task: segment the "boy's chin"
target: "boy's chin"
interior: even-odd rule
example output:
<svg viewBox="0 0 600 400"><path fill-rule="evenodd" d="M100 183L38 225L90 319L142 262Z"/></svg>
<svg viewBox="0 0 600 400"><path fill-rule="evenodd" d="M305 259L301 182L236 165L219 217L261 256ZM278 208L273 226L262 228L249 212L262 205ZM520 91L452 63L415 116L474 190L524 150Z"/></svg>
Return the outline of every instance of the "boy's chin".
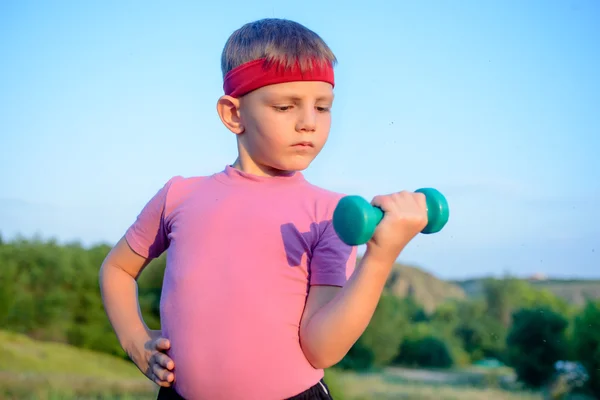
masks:
<svg viewBox="0 0 600 400"><path fill-rule="evenodd" d="M280 171L291 172L299 172L303 171L308 168L313 160L312 158L308 159L285 160L282 162L275 163L274 165L271 165L271 167Z"/></svg>
<svg viewBox="0 0 600 400"><path fill-rule="evenodd" d="M307 169L313 161L315 159L312 157L298 157L298 158L290 160L286 160L284 164L284 170L291 171L303 171Z"/></svg>

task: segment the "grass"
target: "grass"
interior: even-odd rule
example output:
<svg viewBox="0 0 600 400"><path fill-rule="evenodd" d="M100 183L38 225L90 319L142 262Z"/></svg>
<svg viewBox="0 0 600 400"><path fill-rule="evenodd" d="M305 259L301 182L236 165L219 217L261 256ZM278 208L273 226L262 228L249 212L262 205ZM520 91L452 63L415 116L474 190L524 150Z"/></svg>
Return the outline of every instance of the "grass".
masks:
<svg viewBox="0 0 600 400"><path fill-rule="evenodd" d="M348 395L346 400L366 400L370 399L391 400L454 400L477 400L481 399L492 400L541 400L542 398L540 394L506 390L485 386L485 374L481 375L482 381L473 380L473 372L463 372L457 371L450 373L442 373L424 370L406 370L390 368L380 372L369 374L346 372L338 374L338 381L345 389Z"/></svg>
<svg viewBox="0 0 600 400"><path fill-rule="evenodd" d="M487 369L476 367L470 367L453 370L437 370L390 368L371 373L344 372L336 371L335 376L337 385L344 388L346 394L340 400L438 400L544 400L550 398L540 391L527 391L522 389L520 384L515 381L513 371L508 368ZM572 394L562 400L594 400L581 394Z"/></svg>
<svg viewBox="0 0 600 400"><path fill-rule="evenodd" d="M33 340L25 336L0 330L0 398L8 400L19 399L53 400L82 399L156 399L156 386L151 382L130 362L110 355L79 349L65 344L41 342Z"/></svg>
<svg viewBox="0 0 600 400"><path fill-rule="evenodd" d="M455 399L468 400L477 400L481 399L492 400L539 400L543 398L538 395L533 395L507 392L497 389L458 387L447 384L436 384L416 382L407 382L400 384L398 382L390 383L380 376L373 376L368 378L352 379L347 383L346 388L352 395L348 400L365 400L369 399L392 400L398 400L402 399L407 400L451 400Z"/></svg>
<svg viewBox="0 0 600 400"><path fill-rule="evenodd" d="M69 345L36 341L24 336L0 330L0 400L152 400L156 398L157 387L151 382L130 362L105 354L79 349ZM494 372L479 368L451 371L440 371L392 368L374 373L343 372L335 369L328 370L326 377L336 400L476 400L543 400L542 394L501 389L498 384L503 376L510 377L512 373L509 369L499 369Z"/></svg>
<svg viewBox="0 0 600 400"><path fill-rule="evenodd" d="M4 331L0 331L0 371L4 372L33 373L59 373L78 375L91 375L95 377L109 378L140 378L140 371L129 362L110 355L77 348L62 343L40 342L19 334Z"/></svg>

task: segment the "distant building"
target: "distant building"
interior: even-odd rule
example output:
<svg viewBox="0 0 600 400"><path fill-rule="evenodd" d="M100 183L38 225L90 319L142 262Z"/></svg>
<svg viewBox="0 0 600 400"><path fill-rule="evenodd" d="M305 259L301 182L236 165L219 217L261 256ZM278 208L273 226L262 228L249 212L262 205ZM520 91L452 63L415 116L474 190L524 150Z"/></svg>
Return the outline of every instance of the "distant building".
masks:
<svg viewBox="0 0 600 400"><path fill-rule="evenodd" d="M548 279L547 275L543 273L535 273L529 278L530 280L539 281L544 281Z"/></svg>

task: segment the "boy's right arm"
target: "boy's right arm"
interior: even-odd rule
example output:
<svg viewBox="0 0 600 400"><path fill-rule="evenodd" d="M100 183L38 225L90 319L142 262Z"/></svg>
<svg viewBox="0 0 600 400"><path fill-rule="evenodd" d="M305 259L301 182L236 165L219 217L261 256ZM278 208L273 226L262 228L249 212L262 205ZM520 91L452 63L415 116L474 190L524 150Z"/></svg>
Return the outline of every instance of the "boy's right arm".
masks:
<svg viewBox="0 0 600 400"><path fill-rule="evenodd" d="M161 332L150 330L143 320L138 301L137 280L143 269L149 264L149 260L141 256L132 250L124 236L119 241L106 257L100 269L99 278L100 288L104 306L110 322L122 347L131 359L146 376L161 386L170 386L174 380L174 363L164 352L169 348L170 344L168 340L161 337Z"/></svg>

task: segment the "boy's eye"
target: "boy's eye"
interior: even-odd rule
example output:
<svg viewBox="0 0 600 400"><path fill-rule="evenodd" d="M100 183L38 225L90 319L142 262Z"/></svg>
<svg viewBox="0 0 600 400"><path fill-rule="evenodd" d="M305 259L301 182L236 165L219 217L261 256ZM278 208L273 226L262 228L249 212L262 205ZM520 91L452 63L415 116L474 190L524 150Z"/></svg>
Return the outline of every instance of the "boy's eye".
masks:
<svg viewBox="0 0 600 400"><path fill-rule="evenodd" d="M273 107L276 111L283 112L290 110L293 106L291 105L288 105L284 106L273 106ZM328 112L330 111L330 107L324 106L319 106L315 108L320 112Z"/></svg>

